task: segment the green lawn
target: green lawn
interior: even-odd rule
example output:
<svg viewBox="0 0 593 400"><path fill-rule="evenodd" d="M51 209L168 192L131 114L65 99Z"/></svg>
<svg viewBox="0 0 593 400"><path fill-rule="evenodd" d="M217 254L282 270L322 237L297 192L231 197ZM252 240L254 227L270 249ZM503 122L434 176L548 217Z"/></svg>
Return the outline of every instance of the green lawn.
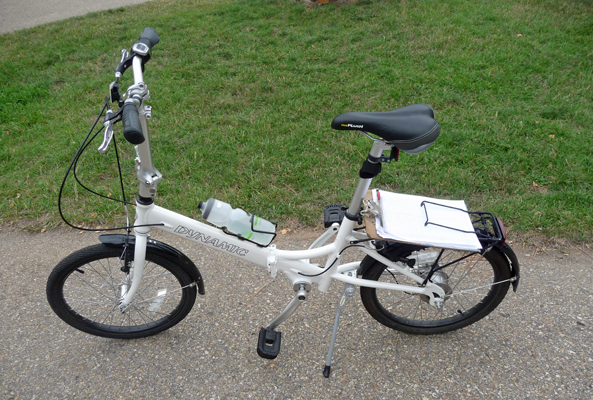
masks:
<svg viewBox="0 0 593 400"><path fill-rule="evenodd" d="M582 241L593 234L593 88L593 2L589 0L394 1L362 0L340 7L329 5L310 9L290 0L160 1L90 15L0 36L0 223L22 219L33 229L58 225L57 195L65 170L102 105L123 47L129 48L146 25L155 28L162 37L144 74L152 94L153 118L150 123L155 163L165 178L159 187L159 204L196 217L198 201L215 197L273 220L318 224L324 204L350 201L359 168L371 143L356 132L333 131L329 125L334 116L346 111L385 111L413 103L428 103L435 108L442 135L430 149L419 155L402 154L399 163L387 165L373 186L398 192L466 200L471 208L492 211L501 216L512 231L537 233ZM121 209L93 198L69 181L65 190L67 215L76 223L121 224ZM95 143L83 157L77 173L86 183L104 193L118 194L113 148L105 157L95 152ZM134 196L133 148L124 141L118 125L119 150L123 151L128 198ZM130 83L131 70L124 78L124 86Z"/></svg>

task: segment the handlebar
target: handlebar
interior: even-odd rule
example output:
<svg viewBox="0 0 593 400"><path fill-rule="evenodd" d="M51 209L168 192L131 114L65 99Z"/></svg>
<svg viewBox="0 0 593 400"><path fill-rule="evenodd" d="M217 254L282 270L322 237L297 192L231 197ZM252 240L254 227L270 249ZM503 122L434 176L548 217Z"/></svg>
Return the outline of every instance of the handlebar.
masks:
<svg viewBox="0 0 593 400"><path fill-rule="evenodd" d="M144 28L139 38L139 42L146 44L149 48L150 49L159 43L160 39L158 33L153 28L147 27L145 28Z"/></svg>
<svg viewBox="0 0 593 400"><path fill-rule="evenodd" d="M126 102L123 107L122 112L122 123L124 130L123 134L125 139L132 144L137 145L143 143L145 139L143 134L141 122L140 122L138 110L136 106L133 102Z"/></svg>
<svg viewBox="0 0 593 400"><path fill-rule="evenodd" d="M127 50L122 50L122 59L115 69L115 76L116 80L110 85L110 98L113 102L117 101L120 105L121 117L124 132L124 138L132 144L137 145L143 143L145 139L142 125L140 120L138 108L141 106L144 99L148 99L148 91L143 81L144 64L149 61L151 56L151 50L160 40L159 36L155 29L147 27L143 29L137 42L134 43L129 54ZM129 67L132 67L134 78L134 84L127 89L128 98L124 102L120 95L118 81L124 73ZM104 124L105 126L104 140L98 150L102 153L106 151L113 134L111 129L112 123L112 116L106 115Z"/></svg>

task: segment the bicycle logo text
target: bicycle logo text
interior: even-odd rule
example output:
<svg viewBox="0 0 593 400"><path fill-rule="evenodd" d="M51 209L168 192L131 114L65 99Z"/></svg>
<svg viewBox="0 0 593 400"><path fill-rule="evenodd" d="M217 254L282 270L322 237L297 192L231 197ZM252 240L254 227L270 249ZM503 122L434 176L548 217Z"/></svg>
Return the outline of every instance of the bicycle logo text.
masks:
<svg viewBox="0 0 593 400"><path fill-rule="evenodd" d="M223 241L219 241L217 238L213 238L202 233L198 231L195 231L186 227L179 225L173 232L183 235L187 238L204 243L228 252L236 254L240 256L244 256L248 254L249 250L240 247Z"/></svg>

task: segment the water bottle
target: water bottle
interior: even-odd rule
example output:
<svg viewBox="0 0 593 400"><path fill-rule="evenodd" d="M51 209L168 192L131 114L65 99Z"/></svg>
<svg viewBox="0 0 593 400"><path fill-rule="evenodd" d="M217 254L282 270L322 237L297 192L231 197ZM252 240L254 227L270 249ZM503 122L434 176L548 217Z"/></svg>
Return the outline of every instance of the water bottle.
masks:
<svg viewBox="0 0 593 400"><path fill-rule="evenodd" d="M268 221L248 213L241 209L233 209L229 204L213 198L211 198L206 202L199 202L199 208L202 212L202 218L212 224L219 227L225 227L229 232L261 245L266 246L271 242L275 235L275 225Z"/></svg>

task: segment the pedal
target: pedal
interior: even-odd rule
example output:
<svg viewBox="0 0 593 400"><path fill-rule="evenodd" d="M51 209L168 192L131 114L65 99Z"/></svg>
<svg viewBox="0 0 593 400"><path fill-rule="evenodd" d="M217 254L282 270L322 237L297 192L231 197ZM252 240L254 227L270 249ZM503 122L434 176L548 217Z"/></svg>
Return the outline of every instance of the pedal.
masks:
<svg viewBox="0 0 593 400"><path fill-rule="evenodd" d="M268 359L275 359L279 353L281 344L281 332L277 332L271 329L260 328L258 343L257 352L260 357Z"/></svg>
<svg viewBox="0 0 593 400"><path fill-rule="evenodd" d="M347 208L340 204L329 204L324 207L324 227L327 228L331 227L332 224L336 222L340 225L345 215Z"/></svg>

